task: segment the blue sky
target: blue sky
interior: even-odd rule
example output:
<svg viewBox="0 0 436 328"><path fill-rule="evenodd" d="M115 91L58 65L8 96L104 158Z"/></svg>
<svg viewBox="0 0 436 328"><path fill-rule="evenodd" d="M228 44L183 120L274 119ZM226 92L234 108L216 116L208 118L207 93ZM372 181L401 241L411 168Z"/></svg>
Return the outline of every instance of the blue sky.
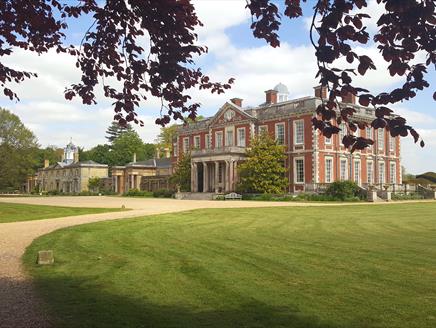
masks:
<svg viewBox="0 0 436 328"><path fill-rule="evenodd" d="M314 77L316 70L314 52L309 43L309 25L312 1L304 5L304 17L297 20L283 19L280 35L282 43L280 48L272 49L263 40L254 39L249 28L251 20L246 9L244 0L199 0L194 2L199 16L205 26L199 30L199 43L209 47L209 53L197 59L198 65L214 80L225 81L230 77L237 78L234 87L224 95L212 95L208 92L192 91L192 97L203 104L199 114L206 116L213 115L225 101L233 97L244 98L243 105L257 105L264 101L264 91L281 82L287 85L293 98L311 95L317 82ZM113 116L110 103L100 95L96 106L86 106L77 101L67 102L63 97L63 89L70 84L79 81L80 75L74 64L74 58L64 55L57 55L52 52L39 57L19 50L4 61L15 67L37 72L40 77L28 81L15 88L21 98L21 102L11 102L3 96L0 99L0 106L7 108L19 115L23 122L34 131L41 145L53 145L62 146L68 142L71 136L76 144L88 148L104 141L105 131ZM393 106L423 135L427 145L424 150L413 144L410 138L402 139L402 154L403 164L410 173L419 173L431 170L436 172L436 117L434 113L435 103L431 98L436 85L436 75L434 69L427 75L432 88L420 93L414 100ZM372 72L364 79L359 79L357 84L375 91L389 90L396 87L402 81L397 78L390 78L384 70L385 65L373 43L363 48L359 47L357 52L371 56L379 70ZM158 114L160 108L158 99L151 99L141 107L139 113L145 124L144 128L137 127L138 132L145 141L153 142L160 128L153 123ZM71 23L67 36L68 40L74 44L79 44L84 32L90 24L90 18L85 17ZM373 17L380 15L381 9L375 0L370 0L367 12ZM368 22L370 34L376 31L375 18Z"/></svg>

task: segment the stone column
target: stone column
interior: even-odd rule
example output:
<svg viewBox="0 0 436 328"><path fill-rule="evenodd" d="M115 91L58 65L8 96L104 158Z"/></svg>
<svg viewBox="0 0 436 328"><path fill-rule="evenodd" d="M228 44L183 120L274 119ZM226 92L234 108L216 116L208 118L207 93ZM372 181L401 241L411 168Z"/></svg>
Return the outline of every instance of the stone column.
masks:
<svg viewBox="0 0 436 328"><path fill-rule="evenodd" d="M234 170L234 190L236 190L236 187L238 182L238 178L237 163L239 162L235 161L233 162Z"/></svg>
<svg viewBox="0 0 436 328"><path fill-rule="evenodd" d="M114 192L118 193L119 192L118 189L118 176L114 176Z"/></svg>
<svg viewBox="0 0 436 328"><path fill-rule="evenodd" d="M229 191L230 187L230 175L229 173L230 169L230 165L229 161L225 161L225 169L224 180L225 190L226 192Z"/></svg>
<svg viewBox="0 0 436 328"><path fill-rule="evenodd" d="M193 163L193 169L194 167L193 174L193 186L194 188L190 191L197 192L198 192L198 163Z"/></svg>
<svg viewBox="0 0 436 328"><path fill-rule="evenodd" d="M218 188L219 180L219 176L218 178L219 172L219 163L217 160L215 163L215 175L214 179L215 179L214 183L215 193L219 193L218 192L219 186Z"/></svg>
<svg viewBox="0 0 436 328"><path fill-rule="evenodd" d="M195 188L194 184L195 168L194 163L191 163L191 192L194 192L194 188Z"/></svg>
<svg viewBox="0 0 436 328"><path fill-rule="evenodd" d="M203 162L203 192L209 192L209 177L208 166L206 162Z"/></svg>
<svg viewBox="0 0 436 328"><path fill-rule="evenodd" d="M141 189L140 184L141 186L141 177L142 176L138 175L136 177L136 183L137 187L135 187L139 190Z"/></svg>
<svg viewBox="0 0 436 328"><path fill-rule="evenodd" d="M232 160L230 161L229 162L229 191L234 191L234 161Z"/></svg>

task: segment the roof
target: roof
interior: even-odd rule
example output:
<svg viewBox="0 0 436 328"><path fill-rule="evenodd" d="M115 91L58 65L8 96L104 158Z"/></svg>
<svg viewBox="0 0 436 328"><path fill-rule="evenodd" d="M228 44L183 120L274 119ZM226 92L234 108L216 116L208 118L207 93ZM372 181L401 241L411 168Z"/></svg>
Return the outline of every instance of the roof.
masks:
<svg viewBox="0 0 436 328"><path fill-rule="evenodd" d="M171 159L169 158L161 158L157 159L151 159L143 161L133 162L126 164L126 167L135 167L154 168L166 168L171 167Z"/></svg>

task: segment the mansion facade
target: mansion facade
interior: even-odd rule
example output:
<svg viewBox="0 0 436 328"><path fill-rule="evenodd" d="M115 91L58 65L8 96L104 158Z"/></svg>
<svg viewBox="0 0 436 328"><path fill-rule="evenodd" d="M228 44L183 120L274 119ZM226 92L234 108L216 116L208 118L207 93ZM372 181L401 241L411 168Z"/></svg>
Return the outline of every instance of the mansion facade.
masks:
<svg viewBox="0 0 436 328"><path fill-rule="evenodd" d="M275 138L278 144L283 145L286 153L285 165L287 169L288 188L287 192L317 191L321 187L338 180L352 180L364 188L370 185L380 188L385 185L398 185L402 183L400 156L400 137L392 138L387 130L368 127L356 132L359 136L370 138L376 142L371 147L351 153L341 143L346 127L340 126L342 132L329 138L324 137L319 131L314 129L311 121L322 98L327 99L327 90L322 87L315 87L313 96L290 100L287 86L280 83L273 89L265 91L266 98L264 103L256 107L243 107L241 99L235 98L223 105L214 116L179 127L176 141L173 148L173 163L184 153L191 153L191 192L235 192L238 181L238 165L246 158L246 148L250 146L250 141L253 136L266 132ZM370 123L375 118L374 109L357 105L355 96L350 94L342 99L343 103L355 109L355 118Z"/></svg>

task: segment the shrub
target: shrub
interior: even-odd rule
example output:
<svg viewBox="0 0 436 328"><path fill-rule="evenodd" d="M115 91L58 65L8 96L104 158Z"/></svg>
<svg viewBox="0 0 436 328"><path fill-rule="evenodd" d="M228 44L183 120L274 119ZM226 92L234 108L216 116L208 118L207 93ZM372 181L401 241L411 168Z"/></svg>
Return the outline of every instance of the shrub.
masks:
<svg viewBox="0 0 436 328"><path fill-rule="evenodd" d="M130 189L130 190L124 193L123 196L134 197L153 197L153 192L146 191L142 191L137 189Z"/></svg>
<svg viewBox="0 0 436 328"><path fill-rule="evenodd" d="M417 200L424 199L424 196L418 193L412 193L408 194L400 193L392 193L391 199L394 200Z"/></svg>
<svg viewBox="0 0 436 328"><path fill-rule="evenodd" d="M360 193L360 189L359 187L355 182L351 181L336 181L332 183L328 186L328 187L325 194L331 197L335 200L341 200L343 201L357 197L358 198Z"/></svg>
<svg viewBox="0 0 436 328"><path fill-rule="evenodd" d="M172 198L174 194L174 191L167 189L160 189L153 192L153 197L160 198Z"/></svg>

